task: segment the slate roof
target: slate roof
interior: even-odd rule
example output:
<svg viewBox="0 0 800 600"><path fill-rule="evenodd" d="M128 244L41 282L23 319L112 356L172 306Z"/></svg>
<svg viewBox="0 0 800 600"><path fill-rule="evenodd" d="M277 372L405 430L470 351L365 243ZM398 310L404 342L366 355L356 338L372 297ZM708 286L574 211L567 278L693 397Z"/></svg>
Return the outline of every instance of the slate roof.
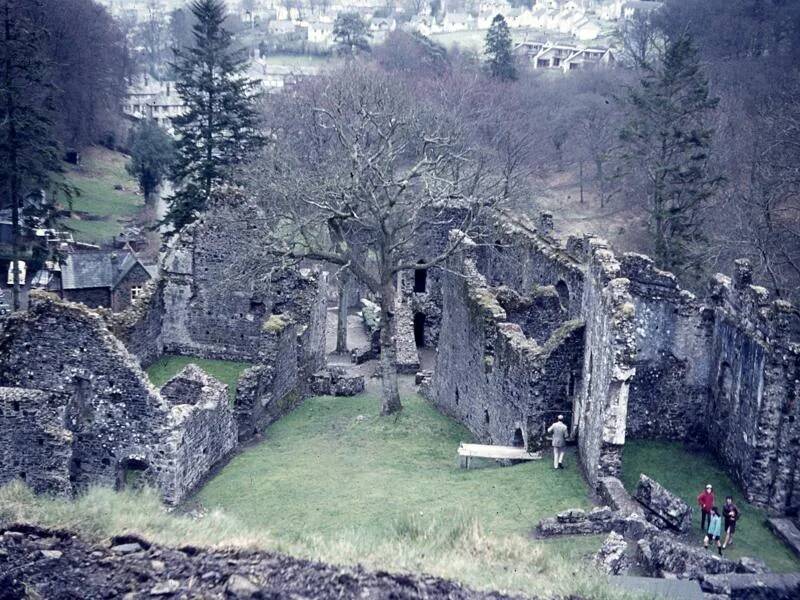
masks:
<svg viewBox="0 0 800 600"><path fill-rule="evenodd" d="M122 250L123 251L93 252L86 252L69 254L61 265L62 279L62 289L67 290L98 288L107 288L114 289L136 264L142 264L133 252ZM148 272L152 277L152 272L142 265Z"/></svg>

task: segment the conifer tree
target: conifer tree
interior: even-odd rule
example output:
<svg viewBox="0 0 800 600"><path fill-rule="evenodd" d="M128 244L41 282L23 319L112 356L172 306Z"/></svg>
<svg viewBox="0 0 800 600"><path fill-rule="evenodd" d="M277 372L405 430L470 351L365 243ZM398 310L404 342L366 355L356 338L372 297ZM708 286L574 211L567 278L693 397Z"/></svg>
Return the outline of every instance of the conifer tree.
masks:
<svg viewBox="0 0 800 600"><path fill-rule="evenodd" d="M662 61L648 65L638 87L631 91L629 101L632 117L621 134L630 179L639 183L654 240L654 255L660 268L673 270L690 270L694 251L703 239L703 209L712 197L720 179L710 172L709 153L713 131L707 124L719 100L710 97L708 81L701 69L691 39L685 35L668 41Z"/></svg>
<svg viewBox="0 0 800 600"><path fill-rule="evenodd" d="M190 7L195 19L193 30L194 43L192 47L176 51L176 89L186 105L186 113L173 119L177 140L176 145L177 155L171 176L177 188L164 221L173 225L176 231L194 220L195 212L205 209L214 189L223 184L233 182L233 169L264 142L258 127L258 117L255 106L257 97L256 82L244 77L245 59L243 53L232 50L230 33L224 29L225 5L221 0L195 0Z"/></svg>
<svg viewBox="0 0 800 600"><path fill-rule="evenodd" d="M13 307L16 311L20 306L20 283L19 262L21 258L22 234L20 226L22 199L28 195L50 189L57 183L57 174L61 169L61 151L55 134L53 100L54 89L50 79L50 65L44 52L46 32L42 23L41 4L35 0L1 0L0 6L0 182L3 192L2 206L11 209L12 223L12 251Z"/></svg>
<svg viewBox="0 0 800 600"><path fill-rule="evenodd" d="M511 50L511 38L508 26L503 16L499 14L494 17L486 37L486 51L491 76L499 79L508 81L517 79L517 73Z"/></svg>
<svg viewBox="0 0 800 600"><path fill-rule="evenodd" d="M175 153L173 139L155 121L147 119L143 121L131 130L128 145L130 150L131 158L126 167L127 172L137 178L146 203L150 203L154 193L167 175L174 160Z"/></svg>

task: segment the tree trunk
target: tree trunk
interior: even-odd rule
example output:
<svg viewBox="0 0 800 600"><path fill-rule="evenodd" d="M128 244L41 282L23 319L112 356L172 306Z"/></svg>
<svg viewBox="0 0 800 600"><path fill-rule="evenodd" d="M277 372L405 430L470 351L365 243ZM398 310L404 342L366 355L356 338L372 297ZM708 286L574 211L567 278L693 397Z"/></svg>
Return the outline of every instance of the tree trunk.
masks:
<svg viewBox="0 0 800 600"><path fill-rule="evenodd" d="M382 382L382 404L381 415L388 415L398 412L402 409L398 388L395 339L394 332L395 288L391 280L382 284L380 306L381 312L380 335L381 351L380 355Z"/></svg>
<svg viewBox="0 0 800 600"><path fill-rule="evenodd" d="M348 352L347 341L348 296L351 279L349 273L343 271L340 275L338 290L337 330L336 345L336 353L341 354L345 354Z"/></svg>

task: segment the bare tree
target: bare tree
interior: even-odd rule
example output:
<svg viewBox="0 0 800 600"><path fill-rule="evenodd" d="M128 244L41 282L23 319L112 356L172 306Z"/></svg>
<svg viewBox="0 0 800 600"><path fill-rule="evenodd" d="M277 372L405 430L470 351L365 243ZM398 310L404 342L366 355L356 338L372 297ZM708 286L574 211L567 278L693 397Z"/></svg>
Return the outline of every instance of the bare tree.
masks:
<svg viewBox="0 0 800 600"><path fill-rule="evenodd" d="M439 266L462 244L463 236L454 235L439 254L420 264L415 258L430 223L446 223L456 206L459 217L452 227L468 234L474 231L484 212L491 210L505 197L503 176L490 173L465 139L453 113L425 100L409 83L360 63L305 84L278 99L272 113L274 143L252 169L250 187L271 227L262 229L263 239L258 243L265 253L296 259L318 259L345 268L380 300L381 327L382 414L391 414L402 409L398 391L395 341L394 336L398 281L404 271Z"/></svg>

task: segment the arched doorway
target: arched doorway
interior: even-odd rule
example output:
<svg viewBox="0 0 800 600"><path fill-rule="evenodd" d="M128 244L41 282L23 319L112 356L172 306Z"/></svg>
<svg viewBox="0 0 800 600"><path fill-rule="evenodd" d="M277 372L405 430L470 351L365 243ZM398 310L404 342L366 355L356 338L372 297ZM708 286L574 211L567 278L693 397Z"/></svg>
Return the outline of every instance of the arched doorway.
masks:
<svg viewBox="0 0 800 600"><path fill-rule="evenodd" d="M428 271L424 268L419 268L414 270L414 287L413 289L414 293L427 293L427 277ZM418 264L424 264L424 261L419 261Z"/></svg>

